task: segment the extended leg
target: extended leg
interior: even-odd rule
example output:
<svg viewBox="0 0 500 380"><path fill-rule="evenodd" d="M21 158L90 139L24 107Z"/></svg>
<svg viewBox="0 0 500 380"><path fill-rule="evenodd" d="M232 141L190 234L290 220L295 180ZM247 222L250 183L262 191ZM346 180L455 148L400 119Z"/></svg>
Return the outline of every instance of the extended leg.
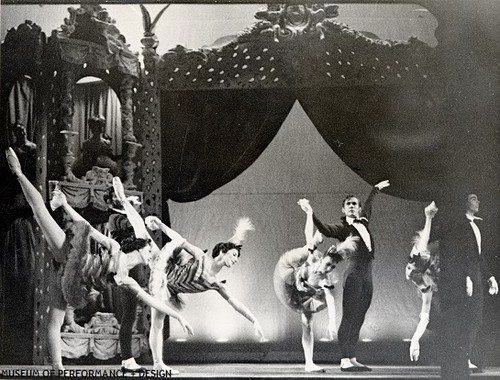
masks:
<svg viewBox="0 0 500 380"><path fill-rule="evenodd" d="M18 159L13 150L10 147L6 152L7 160L11 171L16 175L26 199L30 206L34 214L34 217L40 227L49 246L55 255L59 254L63 256L63 252L59 253L58 251L62 248L66 237L64 232L62 229L51 216L45 205L42 197L38 190L33 185L22 172ZM56 257L56 260L62 261L60 257Z"/></svg>

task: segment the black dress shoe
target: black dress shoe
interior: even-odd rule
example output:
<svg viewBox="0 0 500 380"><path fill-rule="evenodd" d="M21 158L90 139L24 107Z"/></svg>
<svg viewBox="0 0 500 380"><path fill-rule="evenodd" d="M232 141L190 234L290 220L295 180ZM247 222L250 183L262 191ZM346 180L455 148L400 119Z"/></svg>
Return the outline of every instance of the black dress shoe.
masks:
<svg viewBox="0 0 500 380"><path fill-rule="evenodd" d="M126 373L130 373L134 374L139 373L145 373L146 371L146 369L142 367L135 369L129 369L123 366L122 365L121 370L124 374Z"/></svg>
<svg viewBox="0 0 500 380"><path fill-rule="evenodd" d="M343 372L363 372L362 367L353 366L351 367L342 367L339 369Z"/></svg>
<svg viewBox="0 0 500 380"><path fill-rule="evenodd" d="M357 368L360 368L360 371L365 372L370 372L373 370L370 367L366 366L362 366Z"/></svg>

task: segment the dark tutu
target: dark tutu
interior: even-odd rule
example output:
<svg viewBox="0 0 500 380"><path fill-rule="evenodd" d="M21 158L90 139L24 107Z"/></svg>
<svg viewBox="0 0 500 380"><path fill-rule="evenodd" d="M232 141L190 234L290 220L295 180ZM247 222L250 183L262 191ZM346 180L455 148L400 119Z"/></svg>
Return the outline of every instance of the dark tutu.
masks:
<svg viewBox="0 0 500 380"><path fill-rule="evenodd" d="M88 296L92 288L87 285L83 278L82 272L85 261L85 256L90 253L90 226L84 222L74 222L66 231L66 239L61 249L63 253L67 251L67 257L65 262L59 263L60 267L56 264L57 273L60 278L60 282L64 299L71 306L77 309L85 307L88 301Z"/></svg>
<svg viewBox="0 0 500 380"><path fill-rule="evenodd" d="M312 291L299 291L296 286L296 279L299 275L300 269L307 259L309 252L306 247L302 247L287 252L281 256L275 268L273 279L275 292L277 297L284 306L295 312L317 313L327 307L326 302L324 290ZM302 250L304 259L299 261L292 261L290 257L301 253Z"/></svg>

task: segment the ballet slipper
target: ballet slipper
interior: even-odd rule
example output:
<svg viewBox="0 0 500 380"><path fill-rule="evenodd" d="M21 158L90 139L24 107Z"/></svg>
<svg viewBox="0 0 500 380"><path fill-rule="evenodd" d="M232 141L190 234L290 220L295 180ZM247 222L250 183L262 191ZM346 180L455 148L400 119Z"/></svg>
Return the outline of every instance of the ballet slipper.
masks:
<svg viewBox="0 0 500 380"><path fill-rule="evenodd" d="M134 358L133 357L122 361L121 371L124 373L141 373L146 372L145 368L144 368L137 364Z"/></svg>
<svg viewBox="0 0 500 380"><path fill-rule="evenodd" d="M65 370L65 369L62 363L60 362L58 363L56 363L52 364L52 370L55 375L55 376L59 377L62 376Z"/></svg>
<svg viewBox="0 0 500 380"><path fill-rule="evenodd" d="M305 365L305 371L308 372L326 372L326 370L325 369L321 367L316 365L317 364L311 363L313 364L309 364Z"/></svg>
<svg viewBox="0 0 500 380"><path fill-rule="evenodd" d="M153 369L157 372L164 372L169 376L175 375L179 375L180 372L166 365L162 362L155 364Z"/></svg>
<svg viewBox="0 0 500 380"><path fill-rule="evenodd" d="M14 150L10 147L5 150L6 157L9 167L13 174L17 176L22 173L22 171L20 163L18 158Z"/></svg>

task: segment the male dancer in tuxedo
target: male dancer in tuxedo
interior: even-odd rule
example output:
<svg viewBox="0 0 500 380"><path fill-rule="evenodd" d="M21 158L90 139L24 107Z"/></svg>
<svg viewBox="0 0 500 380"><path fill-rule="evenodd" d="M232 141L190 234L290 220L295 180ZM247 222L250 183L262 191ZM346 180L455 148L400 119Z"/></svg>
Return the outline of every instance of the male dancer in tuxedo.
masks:
<svg viewBox="0 0 500 380"><path fill-rule="evenodd" d="M445 220L441 222L440 229L432 233L433 237L439 239L440 261L440 268L439 291L441 303L441 315L438 333L441 346L441 375L443 379L456 380L469 379L469 355L477 334L481 326L483 309L483 280L488 279L490 294L498 294L498 284L489 269L482 251L482 241L481 228L478 224L483 220L475 215L479 210L479 201L477 195L469 193L465 205L465 216L463 206L458 209L456 213L447 214Z"/></svg>
<svg viewBox="0 0 500 380"><path fill-rule="evenodd" d="M325 236L343 241L350 235L359 237L357 249L347 259L347 265L344 275L343 306L343 316L338 332L338 337L341 353L341 371L348 372L372 371L370 368L358 362L356 358L356 348L359 337L360 330L364 321L366 313L371 303L373 290L372 277L372 261L374 257L374 241L368 228L368 224L373 200L375 195L382 189L389 186L389 181L385 180L375 185L368 197L363 208L358 198L352 195L347 196L342 203L342 211L345 216L342 219L342 223L334 225L322 223L314 213L313 220L318 230ZM300 206L305 210L311 207L306 199Z"/></svg>

